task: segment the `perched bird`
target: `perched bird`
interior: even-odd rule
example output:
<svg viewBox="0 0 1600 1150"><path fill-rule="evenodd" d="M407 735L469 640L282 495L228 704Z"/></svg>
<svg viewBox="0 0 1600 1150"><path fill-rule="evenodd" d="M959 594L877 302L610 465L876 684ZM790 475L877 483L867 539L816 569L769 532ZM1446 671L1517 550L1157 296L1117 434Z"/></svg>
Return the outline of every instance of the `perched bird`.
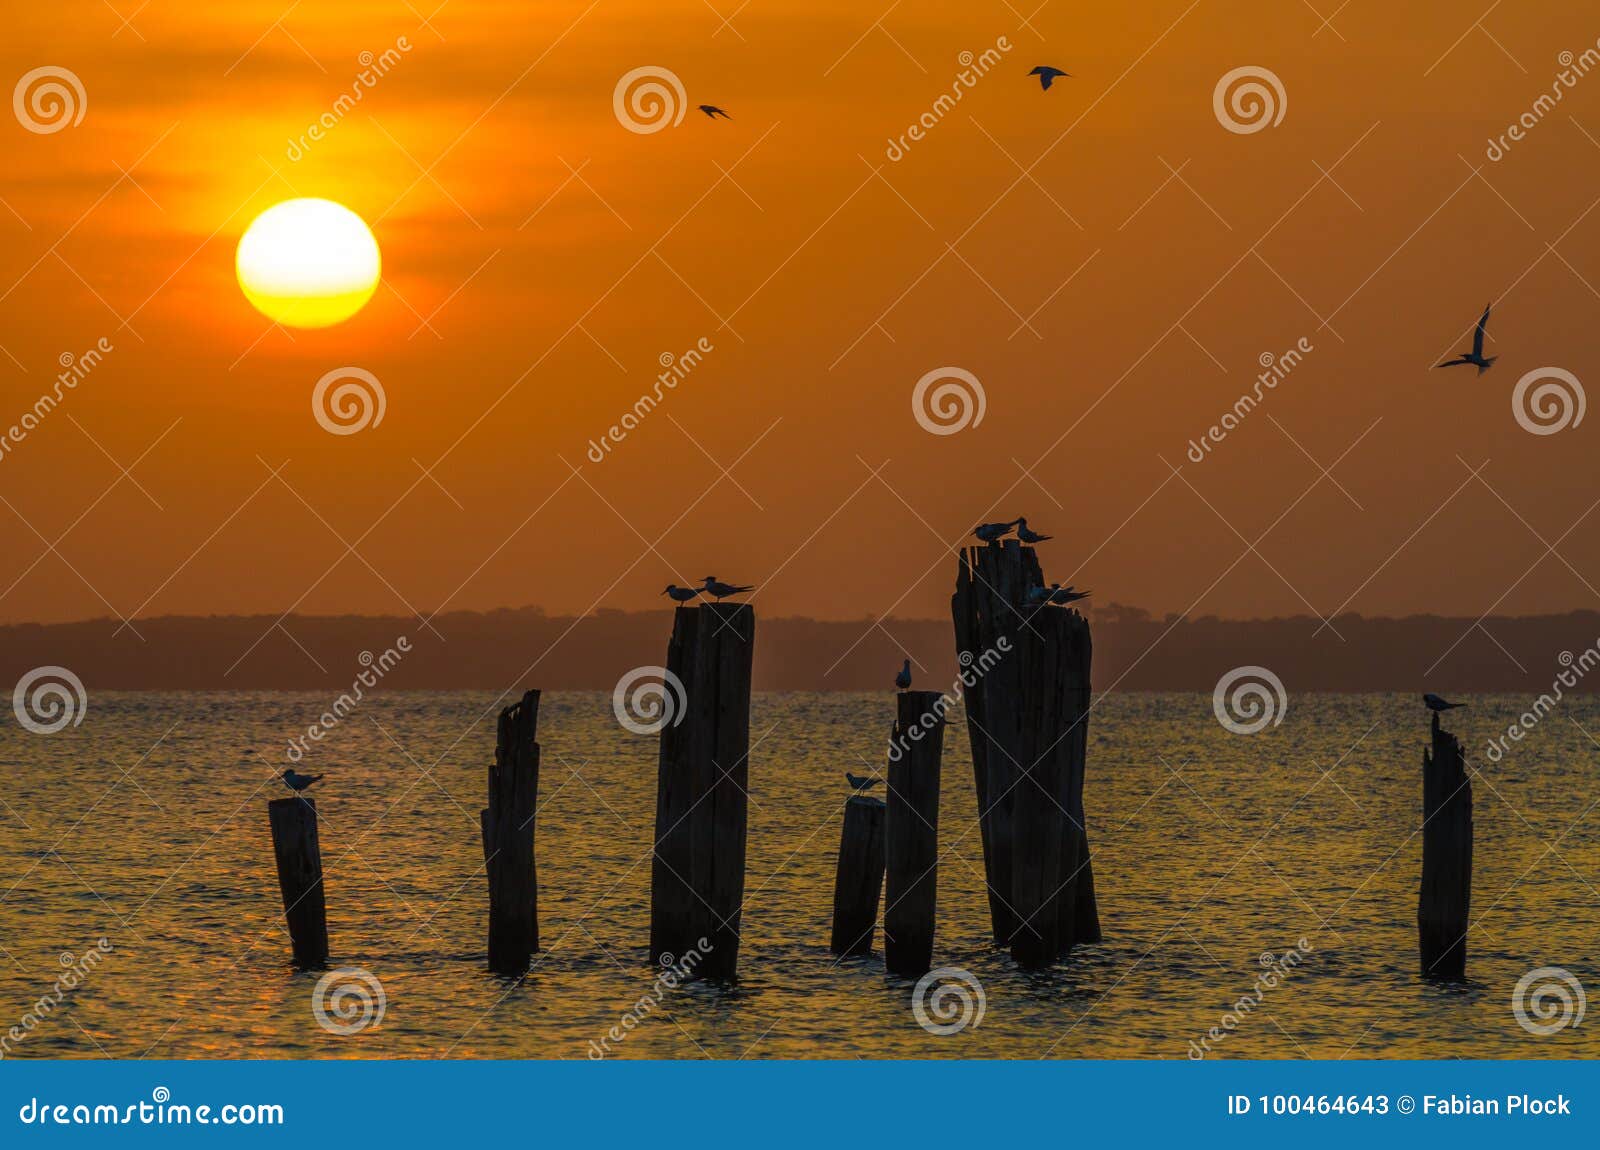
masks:
<svg viewBox="0 0 1600 1150"><path fill-rule="evenodd" d="M1070 74L1050 66L1037 66L1030 71L1029 75L1039 76L1042 90L1048 90L1054 80L1058 77L1070 77Z"/></svg>
<svg viewBox="0 0 1600 1150"><path fill-rule="evenodd" d="M1428 710L1438 713L1448 710L1466 706L1466 704L1452 703L1433 693L1425 693L1422 698Z"/></svg>
<svg viewBox="0 0 1600 1150"><path fill-rule="evenodd" d="M987 543L996 541L1008 534L1019 521L1012 521L981 524L974 530L973 534L982 541Z"/></svg>
<svg viewBox="0 0 1600 1150"><path fill-rule="evenodd" d="M1064 605L1088 597L1092 592L1086 591L1077 591L1074 586L1062 587L1059 583L1029 589L1027 600L1031 604L1045 606L1049 604Z"/></svg>
<svg viewBox="0 0 1600 1150"><path fill-rule="evenodd" d="M732 595L749 593L756 589L752 586L744 586L732 585L719 582L713 575L704 578L703 591L719 600Z"/></svg>
<svg viewBox="0 0 1600 1150"><path fill-rule="evenodd" d="M1491 303L1486 308L1478 323L1474 334L1472 351L1435 366L1442 367L1461 365L1476 365L1479 376L1488 369L1498 357L1484 357L1485 331L1492 307Z"/></svg>
<svg viewBox="0 0 1600 1150"><path fill-rule="evenodd" d="M911 661L907 657L904 661L902 669L898 672L895 678L895 686L901 690L906 690L910 688L912 684Z"/></svg>
<svg viewBox="0 0 1600 1150"><path fill-rule="evenodd" d="M701 593L699 589L683 587L679 587L674 584L669 584L662 593L671 597L674 602L685 603L695 598Z"/></svg>
<svg viewBox="0 0 1600 1150"><path fill-rule="evenodd" d="M710 118L714 119L718 115L731 120L731 116L724 110L714 105L706 104L698 105L698 109L704 113Z"/></svg>
<svg viewBox="0 0 1600 1150"><path fill-rule="evenodd" d="M1053 536L1040 534L1033 531L1027 526L1027 521L1025 517L1020 517L1017 521L1017 535L1024 543L1033 544L1051 539Z"/></svg>
<svg viewBox="0 0 1600 1150"><path fill-rule="evenodd" d="M282 780L287 787L296 793L303 792L313 784L321 780L325 775L300 775L291 768L286 768L281 775Z"/></svg>
<svg viewBox="0 0 1600 1150"><path fill-rule="evenodd" d="M876 778L857 776L847 771L844 775L852 789L858 793L862 793L876 785L880 780Z"/></svg>

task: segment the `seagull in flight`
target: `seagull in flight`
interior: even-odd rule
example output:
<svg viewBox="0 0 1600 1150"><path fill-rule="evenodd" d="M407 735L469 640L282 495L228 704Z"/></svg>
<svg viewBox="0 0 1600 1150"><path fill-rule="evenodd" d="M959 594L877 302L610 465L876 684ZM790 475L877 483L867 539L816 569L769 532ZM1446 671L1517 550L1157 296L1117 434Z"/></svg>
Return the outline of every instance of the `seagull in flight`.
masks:
<svg viewBox="0 0 1600 1150"><path fill-rule="evenodd" d="M720 582L713 576L704 577L703 592L712 596L719 601L728 596L748 593L755 590L755 586L746 586L732 585Z"/></svg>
<svg viewBox="0 0 1600 1150"><path fill-rule="evenodd" d="M719 115L726 119L731 119L731 116L724 110L717 106L709 104L703 104L698 106L698 110L706 114L709 118L714 119Z"/></svg>
<svg viewBox="0 0 1600 1150"><path fill-rule="evenodd" d="M661 594L669 596L674 602L683 603L693 600L701 593L700 589L684 587L679 587L674 584L669 584Z"/></svg>
<svg viewBox="0 0 1600 1150"><path fill-rule="evenodd" d="M1465 353L1454 359L1448 360L1436 366L1443 367L1462 365L1476 365L1479 375L1487 371L1498 357L1484 357L1485 332L1492 308L1492 303L1487 306L1476 327L1471 352Z"/></svg>
<svg viewBox="0 0 1600 1150"><path fill-rule="evenodd" d="M902 669L898 672L895 678L895 686L901 690L906 690L910 688L912 684L911 662L909 658L905 658Z"/></svg>
<svg viewBox="0 0 1600 1150"><path fill-rule="evenodd" d="M972 533L983 542L990 543L997 541L1009 533L1020 520L981 524Z"/></svg>
<svg viewBox="0 0 1600 1150"><path fill-rule="evenodd" d="M1423 695L1423 700L1427 708L1434 713L1438 713L1448 710L1466 706L1466 704L1452 703L1433 693L1427 693Z"/></svg>
<svg viewBox="0 0 1600 1150"><path fill-rule="evenodd" d="M1039 76L1042 90L1048 90L1054 80L1058 77L1070 77L1070 74L1050 66L1037 66L1030 71L1029 75Z"/></svg>
<svg viewBox="0 0 1600 1150"><path fill-rule="evenodd" d="M869 777L857 776L847 771L844 775L852 789L858 793L863 793L879 783L880 779Z"/></svg>
<svg viewBox="0 0 1600 1150"><path fill-rule="evenodd" d="M1029 528L1025 517L1020 517L1017 521L1017 536L1025 543L1034 544L1051 539L1053 536L1036 533Z"/></svg>
<svg viewBox="0 0 1600 1150"><path fill-rule="evenodd" d="M312 785L322 779L325 775L300 775L291 768L286 768L281 775L281 779L288 788L297 793L303 792Z"/></svg>

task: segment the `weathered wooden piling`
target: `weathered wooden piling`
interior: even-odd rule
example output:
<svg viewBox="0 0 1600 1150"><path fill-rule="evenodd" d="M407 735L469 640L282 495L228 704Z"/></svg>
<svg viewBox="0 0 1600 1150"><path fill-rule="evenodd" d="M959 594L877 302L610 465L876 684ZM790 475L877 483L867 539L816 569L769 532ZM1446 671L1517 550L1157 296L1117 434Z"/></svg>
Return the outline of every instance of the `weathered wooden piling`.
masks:
<svg viewBox="0 0 1600 1150"><path fill-rule="evenodd" d="M891 732L884 827L886 886L883 920L885 964L890 973L915 977L931 969L937 886L937 839L944 716L943 696L939 692L905 691L897 695L897 719Z"/></svg>
<svg viewBox="0 0 1600 1150"><path fill-rule="evenodd" d="M960 557L952 610L967 713L992 925L996 942L1009 947L1020 965L1045 965L1080 942L1100 941L1100 934L1082 797L1086 760L1092 645L1087 621L1074 609L1029 603L1029 591L1045 584L1034 549L1012 539L966 550Z"/></svg>
<svg viewBox="0 0 1600 1150"><path fill-rule="evenodd" d="M278 875L295 965L310 970L326 965L329 953L322 868L315 801L299 795L268 801L268 811Z"/></svg>
<svg viewBox="0 0 1600 1150"><path fill-rule="evenodd" d="M540 692L529 689L518 703L504 708L499 715L495 758L488 771L487 805L479 814L489 894L488 968L496 973L516 975L526 971L531 955L538 950L537 877L534 839L541 749L536 741Z"/></svg>
<svg viewBox="0 0 1600 1150"><path fill-rule="evenodd" d="M676 609L666 664L669 677L682 685L682 703L661 731L649 949L653 963L668 955L680 959L691 950L702 953L695 975L728 980L736 978L745 871L750 698L755 626L754 609L746 604L709 602Z"/></svg>
<svg viewBox="0 0 1600 1150"><path fill-rule="evenodd" d="M831 950L838 955L870 955L877 922L885 865L884 824L886 808L883 800L857 794L846 802L836 875Z"/></svg>
<svg viewBox="0 0 1600 1150"><path fill-rule="evenodd" d="M1472 792L1458 738L1441 728L1439 714L1433 714L1431 728L1431 750L1424 753L1423 784L1422 872L1418 908L1419 939L1422 976L1430 980L1465 981L1466 943L1469 926L1473 839Z"/></svg>

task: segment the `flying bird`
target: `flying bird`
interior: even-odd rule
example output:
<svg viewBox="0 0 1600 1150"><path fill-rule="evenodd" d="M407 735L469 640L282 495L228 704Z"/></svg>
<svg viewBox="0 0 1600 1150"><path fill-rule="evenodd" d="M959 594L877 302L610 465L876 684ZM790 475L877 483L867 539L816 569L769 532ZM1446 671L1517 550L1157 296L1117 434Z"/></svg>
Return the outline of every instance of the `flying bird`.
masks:
<svg viewBox="0 0 1600 1150"><path fill-rule="evenodd" d="M879 783L880 779L869 777L857 776L847 771L844 775L852 789L858 793L863 793Z"/></svg>
<svg viewBox="0 0 1600 1150"><path fill-rule="evenodd" d="M1422 698L1428 710L1438 713L1448 710L1466 706L1466 704L1452 703L1433 693L1425 693Z"/></svg>
<svg viewBox="0 0 1600 1150"><path fill-rule="evenodd" d="M325 775L300 775L291 768L286 768L281 775L281 779L288 788L297 793L303 792L312 785L322 779Z"/></svg>
<svg viewBox="0 0 1600 1150"><path fill-rule="evenodd" d="M709 118L714 119L719 115L727 119L731 119L731 116L724 110L714 105L706 104L698 105L698 109L706 114Z"/></svg>
<svg viewBox="0 0 1600 1150"><path fill-rule="evenodd" d="M1020 517L1017 521L1017 534L1022 541L1029 544L1034 544L1051 539L1053 536L1040 534L1033 531L1027 526L1027 521L1025 517Z"/></svg>
<svg viewBox="0 0 1600 1150"><path fill-rule="evenodd" d="M901 690L908 690L912 684L911 661L907 658L905 658L902 668L895 677L895 686Z"/></svg>
<svg viewBox="0 0 1600 1150"><path fill-rule="evenodd" d="M661 594L670 596L674 602L685 603L695 598L701 593L700 589L683 587L679 587L674 584L669 584Z"/></svg>
<svg viewBox="0 0 1600 1150"><path fill-rule="evenodd" d="M974 530L973 534L982 541L987 543L996 541L1008 534L1019 521L1012 521L981 524Z"/></svg>
<svg viewBox="0 0 1600 1150"><path fill-rule="evenodd" d="M1054 80L1058 77L1070 77L1070 74L1050 66L1037 66L1030 71L1029 75L1039 76L1042 90L1048 90Z"/></svg>
<svg viewBox="0 0 1600 1150"><path fill-rule="evenodd" d="M704 577L703 591L720 601L724 598L733 595L749 593L755 590L755 586L746 586L732 585L720 582L713 576Z"/></svg>
<svg viewBox="0 0 1600 1150"><path fill-rule="evenodd" d="M1498 357L1484 357L1485 332L1492 308L1492 302L1486 308L1478 323L1474 334L1472 351L1435 366L1442 367L1464 365L1473 365L1477 367L1479 376L1488 370Z"/></svg>

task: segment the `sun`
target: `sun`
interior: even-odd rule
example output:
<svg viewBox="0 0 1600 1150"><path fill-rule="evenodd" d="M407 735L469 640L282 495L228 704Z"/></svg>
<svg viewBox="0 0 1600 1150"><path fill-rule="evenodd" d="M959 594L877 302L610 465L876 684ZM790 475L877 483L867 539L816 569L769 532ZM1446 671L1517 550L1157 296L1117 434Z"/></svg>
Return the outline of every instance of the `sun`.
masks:
<svg viewBox="0 0 1600 1150"><path fill-rule="evenodd" d="M343 322L357 313L374 294L382 271L378 244L365 222L355 213L334 201L317 198L298 198L276 204L255 218L241 238L236 255L236 272L242 291L253 306L278 323L297 328L322 328Z"/></svg>

